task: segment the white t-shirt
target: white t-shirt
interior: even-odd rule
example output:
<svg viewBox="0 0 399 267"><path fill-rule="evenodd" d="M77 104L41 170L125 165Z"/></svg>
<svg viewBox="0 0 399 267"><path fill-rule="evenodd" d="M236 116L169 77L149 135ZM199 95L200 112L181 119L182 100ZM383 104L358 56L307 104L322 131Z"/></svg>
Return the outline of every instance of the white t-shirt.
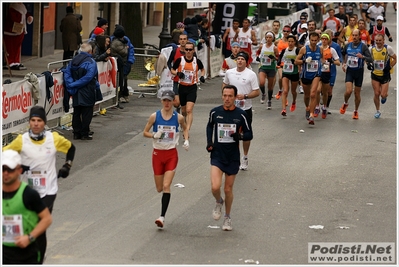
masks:
<svg viewBox="0 0 399 267"><path fill-rule="evenodd" d="M244 71L238 72L236 68L226 70L226 74L223 81L224 84L232 85L236 86L238 90L238 94L249 94L255 90L259 90L258 78L255 72L247 68L246 67ZM252 106L252 99L245 99L236 101L236 106L244 110L250 109Z"/></svg>
<svg viewBox="0 0 399 267"><path fill-rule="evenodd" d="M374 5L371 5L367 11L367 13L369 13L370 18L374 18L376 21L376 19L379 15L383 16L382 15L384 11L384 7L382 6L377 7ZM370 24L372 25L376 25L378 23L375 21L370 20Z"/></svg>

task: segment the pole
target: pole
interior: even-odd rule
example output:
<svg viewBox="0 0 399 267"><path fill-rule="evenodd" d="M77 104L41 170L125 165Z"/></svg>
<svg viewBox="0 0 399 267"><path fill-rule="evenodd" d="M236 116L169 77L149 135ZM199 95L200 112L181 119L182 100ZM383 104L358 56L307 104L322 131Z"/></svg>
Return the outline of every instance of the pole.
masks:
<svg viewBox="0 0 399 267"><path fill-rule="evenodd" d="M164 2L163 22L163 26L162 31L159 36L160 40L159 47L159 49L161 49L171 42L171 36L168 29L168 25L169 7L169 3Z"/></svg>

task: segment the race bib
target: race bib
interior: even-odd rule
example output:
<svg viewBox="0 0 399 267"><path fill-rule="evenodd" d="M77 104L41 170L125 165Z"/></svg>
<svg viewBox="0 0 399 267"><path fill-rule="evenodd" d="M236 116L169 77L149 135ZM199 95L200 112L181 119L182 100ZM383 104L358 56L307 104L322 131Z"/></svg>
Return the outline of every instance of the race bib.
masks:
<svg viewBox="0 0 399 267"><path fill-rule="evenodd" d="M283 67L283 72L288 73L292 73L294 69L294 64L290 61L285 61Z"/></svg>
<svg viewBox="0 0 399 267"><path fill-rule="evenodd" d="M182 80L183 82L188 83L192 83L194 79L194 72L192 71L183 70L184 76L185 76Z"/></svg>
<svg viewBox="0 0 399 267"><path fill-rule="evenodd" d="M235 102L235 106L239 108L244 109L245 105L245 99L241 100L236 99Z"/></svg>
<svg viewBox="0 0 399 267"><path fill-rule="evenodd" d="M248 38L246 37L243 37L239 38L239 44L241 48L247 48L248 46Z"/></svg>
<svg viewBox="0 0 399 267"><path fill-rule="evenodd" d="M156 141L159 143L165 144L168 143L173 144L175 143L176 133L176 126L170 126L162 125L158 125L157 131L161 131L163 132L161 138Z"/></svg>
<svg viewBox="0 0 399 267"><path fill-rule="evenodd" d="M41 195L46 193L46 187L47 175L47 171L44 171L37 170L33 171L27 171L26 175L27 179L28 185L35 190Z"/></svg>
<svg viewBox="0 0 399 267"><path fill-rule="evenodd" d="M352 56L348 56L347 63L348 67L353 68L357 68L359 63L359 58L357 57Z"/></svg>
<svg viewBox="0 0 399 267"><path fill-rule="evenodd" d="M15 237L23 235L22 219L22 215L20 214L16 214L18 215L3 215L2 218L2 225L3 232L2 234L3 238L2 240L4 244L4 242L11 243L15 243L14 237L15 239Z"/></svg>
<svg viewBox="0 0 399 267"><path fill-rule="evenodd" d="M230 135L236 132L236 124L226 124L218 123L217 128L217 134L218 142L221 143L233 143L235 142L233 138Z"/></svg>
<svg viewBox="0 0 399 267"><path fill-rule="evenodd" d="M271 66L272 61L267 55L263 54L262 53L260 60L261 58L261 65L266 66Z"/></svg>
<svg viewBox="0 0 399 267"><path fill-rule="evenodd" d="M382 60L374 60L374 69L377 70L383 70L385 66L385 62Z"/></svg>
<svg viewBox="0 0 399 267"><path fill-rule="evenodd" d="M317 60L312 60L311 62L307 63L307 71L310 72L317 72L318 70L319 61Z"/></svg>
<svg viewBox="0 0 399 267"><path fill-rule="evenodd" d="M328 63L324 63L322 67L322 72L330 72L330 64Z"/></svg>

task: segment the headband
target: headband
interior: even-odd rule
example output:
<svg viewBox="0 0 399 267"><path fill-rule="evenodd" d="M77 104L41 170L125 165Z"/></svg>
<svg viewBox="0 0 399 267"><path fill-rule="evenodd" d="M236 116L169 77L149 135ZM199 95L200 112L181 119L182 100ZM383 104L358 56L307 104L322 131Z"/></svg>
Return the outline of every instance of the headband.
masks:
<svg viewBox="0 0 399 267"><path fill-rule="evenodd" d="M328 34L324 33L321 35L321 38L325 37L329 40L330 40L330 36Z"/></svg>
<svg viewBox="0 0 399 267"><path fill-rule="evenodd" d="M272 36L274 39L274 34L272 32L268 32L267 31L266 36Z"/></svg>
<svg viewBox="0 0 399 267"><path fill-rule="evenodd" d="M249 55L243 52L239 52L237 55L237 59L238 57L242 57L248 62L249 57L247 56Z"/></svg>

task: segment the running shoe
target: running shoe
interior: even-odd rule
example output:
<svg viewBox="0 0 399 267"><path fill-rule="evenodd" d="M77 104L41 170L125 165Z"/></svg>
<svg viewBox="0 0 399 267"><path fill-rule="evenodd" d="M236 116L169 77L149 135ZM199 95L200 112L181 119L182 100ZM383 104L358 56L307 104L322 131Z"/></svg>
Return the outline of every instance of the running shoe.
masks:
<svg viewBox="0 0 399 267"><path fill-rule="evenodd" d="M385 104L387 99L388 98L381 98L381 104Z"/></svg>
<svg viewBox="0 0 399 267"><path fill-rule="evenodd" d="M227 217L224 217L224 222L222 228L222 230L227 231L231 231L232 229L232 227L231 218Z"/></svg>
<svg viewBox="0 0 399 267"><path fill-rule="evenodd" d="M240 170L247 170L248 166L248 158L242 157L242 162L240 166Z"/></svg>
<svg viewBox="0 0 399 267"><path fill-rule="evenodd" d="M326 119L327 115L327 109L322 109L322 119Z"/></svg>
<svg viewBox="0 0 399 267"><path fill-rule="evenodd" d="M272 109L271 105L271 101L269 100L267 103L267 109L270 110Z"/></svg>
<svg viewBox="0 0 399 267"><path fill-rule="evenodd" d="M281 113L282 116L286 116L287 115L286 110L287 109L283 109Z"/></svg>
<svg viewBox="0 0 399 267"><path fill-rule="evenodd" d="M381 115L381 112L379 111L377 111L374 116L376 119L379 119Z"/></svg>
<svg viewBox="0 0 399 267"><path fill-rule="evenodd" d="M262 94L262 96L260 102L262 104L266 103L265 102L266 96L266 94Z"/></svg>
<svg viewBox="0 0 399 267"><path fill-rule="evenodd" d="M341 114L345 114L346 110L348 106L348 104L343 104L341 108L340 107L340 112Z"/></svg>
<svg viewBox="0 0 399 267"><path fill-rule="evenodd" d="M304 94L303 85L302 87L300 84L299 89L300 94Z"/></svg>
<svg viewBox="0 0 399 267"><path fill-rule="evenodd" d="M119 102L123 103L127 103L126 99L124 97L120 97Z"/></svg>
<svg viewBox="0 0 399 267"><path fill-rule="evenodd" d="M332 114L329 108L327 106L327 114Z"/></svg>
<svg viewBox="0 0 399 267"><path fill-rule="evenodd" d="M163 216L160 216L155 222L159 228L163 228L165 219Z"/></svg>
<svg viewBox="0 0 399 267"><path fill-rule="evenodd" d="M305 117L308 121L309 120L310 114L310 110L306 110Z"/></svg>
<svg viewBox="0 0 399 267"><path fill-rule="evenodd" d="M309 117L308 121L310 125L314 125L315 124L314 121L314 117Z"/></svg>
<svg viewBox="0 0 399 267"><path fill-rule="evenodd" d="M354 111L352 118L357 120L358 118L359 120L359 115L357 111Z"/></svg>
<svg viewBox="0 0 399 267"><path fill-rule="evenodd" d="M317 118L320 112L320 108L318 107L316 107L314 111L314 117Z"/></svg>
<svg viewBox="0 0 399 267"><path fill-rule="evenodd" d="M276 99L279 100L281 96L282 91L278 91L278 92L275 96Z"/></svg>
<svg viewBox="0 0 399 267"><path fill-rule="evenodd" d="M222 213L222 209L224 202L222 198L222 203L216 202L216 205L214 209L213 210L212 215L214 220L219 220L221 217Z"/></svg>
<svg viewBox="0 0 399 267"><path fill-rule="evenodd" d="M296 103L292 103L290 109L291 112L294 112L296 108Z"/></svg>

